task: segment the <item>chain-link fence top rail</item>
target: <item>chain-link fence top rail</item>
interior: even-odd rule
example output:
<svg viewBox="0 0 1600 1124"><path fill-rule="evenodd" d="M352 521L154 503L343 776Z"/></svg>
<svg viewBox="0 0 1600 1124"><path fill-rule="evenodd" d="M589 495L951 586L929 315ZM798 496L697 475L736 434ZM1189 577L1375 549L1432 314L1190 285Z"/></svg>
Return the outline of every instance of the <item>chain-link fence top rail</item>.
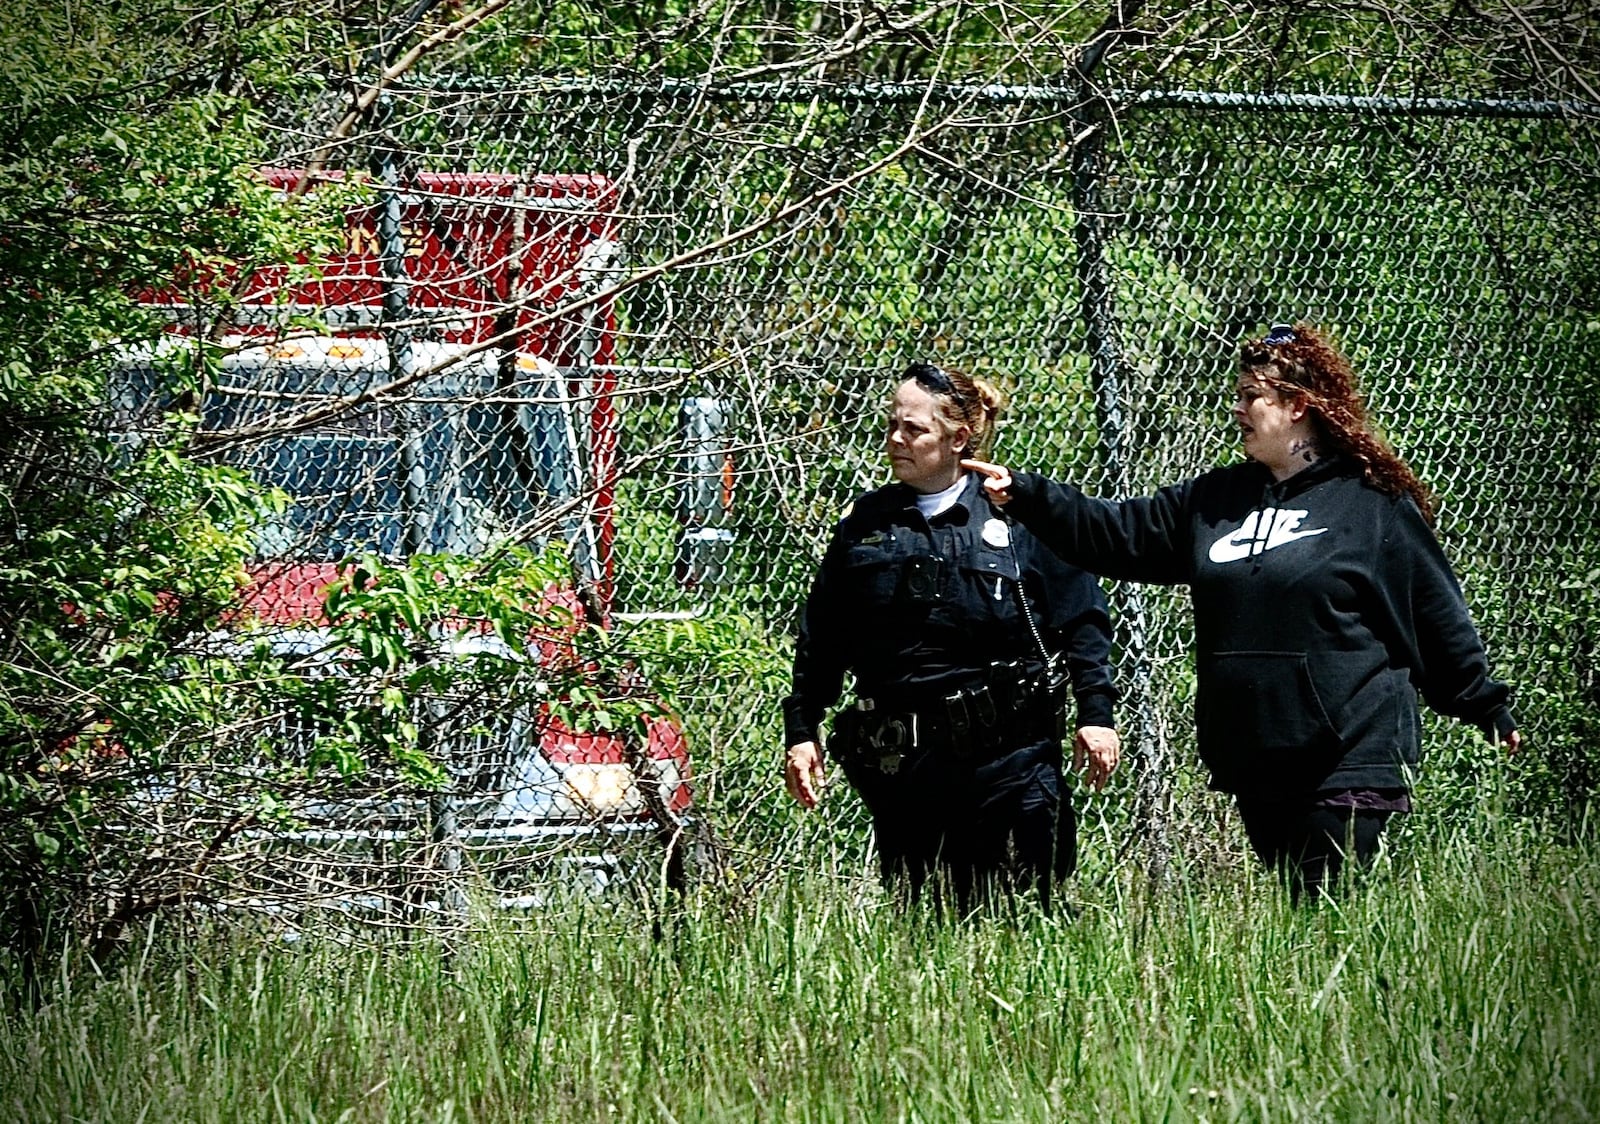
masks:
<svg viewBox="0 0 1600 1124"><path fill-rule="evenodd" d="M622 283L607 350L623 396L615 532L616 607L627 612L738 608L787 633L832 524L853 496L883 481L881 407L899 367L925 356L995 379L1014 398L995 450L1003 461L1074 480L1101 494L1141 493L1237 455L1227 412L1237 342L1275 320L1305 317L1332 329L1354 357L1376 418L1440 498L1440 529L1503 670L1530 697L1571 692L1572 683L1546 679L1537 652L1563 639L1540 624L1595 561L1594 412L1596 191L1594 124L1553 103L1291 96L1147 94L1111 104L1097 168L1073 164L1073 142L1086 123L1079 100L1040 88L706 86L583 80L518 83L457 80L391 90L384 123L403 181L424 172L599 174L616 187L615 254L595 267L595 285ZM1152 594L1145 658L1172 669L1153 704L1181 715L1188 622L1179 596ZM1085 213L1099 223L1093 266L1076 239ZM1084 302L1085 268L1104 269L1106 300Z"/></svg>

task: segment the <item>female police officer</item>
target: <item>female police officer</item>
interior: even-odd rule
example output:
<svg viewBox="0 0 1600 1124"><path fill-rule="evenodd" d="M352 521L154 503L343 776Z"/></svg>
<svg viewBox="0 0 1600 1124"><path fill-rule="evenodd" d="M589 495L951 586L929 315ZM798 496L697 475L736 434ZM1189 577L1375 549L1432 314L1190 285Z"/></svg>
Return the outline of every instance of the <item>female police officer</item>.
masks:
<svg viewBox="0 0 1600 1124"><path fill-rule="evenodd" d="M1076 827L1071 801L1063 798L1060 716L1068 680L1076 702L1075 769L1087 765L1087 783L1100 789L1118 762L1121 742L1111 727L1114 693L1109 662L1110 632L1105 600L1093 577L1067 565L991 505L977 478L959 466L990 440L1002 398L993 385L928 363L908 367L892 401L886 445L895 483L861 496L836 529L805 608L796 648L792 694L784 701L787 789L807 809L816 805L824 776L818 733L825 711L840 699L845 671L853 673L856 700L837 716L827 747L872 813L880 866L886 882L904 881L914 901L932 873L946 879L963 911L994 888L1036 887L1047 904L1051 886L1076 865Z"/></svg>

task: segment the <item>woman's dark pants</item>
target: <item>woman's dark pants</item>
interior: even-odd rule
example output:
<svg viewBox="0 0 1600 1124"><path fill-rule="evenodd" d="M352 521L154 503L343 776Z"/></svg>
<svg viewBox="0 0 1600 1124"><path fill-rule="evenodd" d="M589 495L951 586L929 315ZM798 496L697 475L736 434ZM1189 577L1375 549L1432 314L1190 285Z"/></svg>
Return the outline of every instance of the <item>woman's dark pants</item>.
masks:
<svg viewBox="0 0 1600 1124"><path fill-rule="evenodd" d="M1325 889L1331 893L1335 888L1347 859L1353 859L1360 868L1369 866L1378 849L1380 836L1392 812L1317 805L1295 797L1239 797L1238 808L1252 849L1259 858L1283 877L1297 902L1305 895L1314 898Z"/></svg>

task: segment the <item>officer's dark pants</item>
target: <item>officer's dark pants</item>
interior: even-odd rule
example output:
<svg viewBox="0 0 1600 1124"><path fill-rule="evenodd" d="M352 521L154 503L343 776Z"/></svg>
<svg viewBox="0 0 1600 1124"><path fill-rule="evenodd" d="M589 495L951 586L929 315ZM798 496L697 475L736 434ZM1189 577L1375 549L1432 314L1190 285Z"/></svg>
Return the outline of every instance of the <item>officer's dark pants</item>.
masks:
<svg viewBox="0 0 1600 1124"><path fill-rule="evenodd" d="M1331 893L1336 887L1346 859L1352 859L1361 867L1369 866L1378 849L1379 838L1392 812L1315 805L1300 798L1238 797L1238 808L1251 846L1257 856L1285 880L1295 901L1315 897L1325 889Z"/></svg>
<svg viewBox="0 0 1600 1124"><path fill-rule="evenodd" d="M1060 746L1052 741L1026 746L975 768L932 756L906 762L895 775L852 766L847 773L872 813L881 874L887 884L916 902L930 884L938 905L950 900L961 913L1032 888L1047 908L1056 882L1071 874L1076 864L1076 822L1071 800L1063 798Z"/></svg>

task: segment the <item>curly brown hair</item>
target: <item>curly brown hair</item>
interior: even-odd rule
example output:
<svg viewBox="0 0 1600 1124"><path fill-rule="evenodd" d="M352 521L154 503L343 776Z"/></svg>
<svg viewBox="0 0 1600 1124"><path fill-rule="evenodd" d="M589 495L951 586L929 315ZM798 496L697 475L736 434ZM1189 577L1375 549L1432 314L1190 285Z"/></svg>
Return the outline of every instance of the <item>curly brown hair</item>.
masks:
<svg viewBox="0 0 1600 1124"><path fill-rule="evenodd" d="M1300 320L1289 329L1275 328L1269 336L1245 341L1240 347L1240 372L1257 376L1282 394L1303 397L1321 436L1332 450L1350 456L1362 466L1364 478L1376 488L1390 494L1411 496L1430 526L1435 518L1431 495L1408 464L1373 430L1350 363L1320 329Z"/></svg>

